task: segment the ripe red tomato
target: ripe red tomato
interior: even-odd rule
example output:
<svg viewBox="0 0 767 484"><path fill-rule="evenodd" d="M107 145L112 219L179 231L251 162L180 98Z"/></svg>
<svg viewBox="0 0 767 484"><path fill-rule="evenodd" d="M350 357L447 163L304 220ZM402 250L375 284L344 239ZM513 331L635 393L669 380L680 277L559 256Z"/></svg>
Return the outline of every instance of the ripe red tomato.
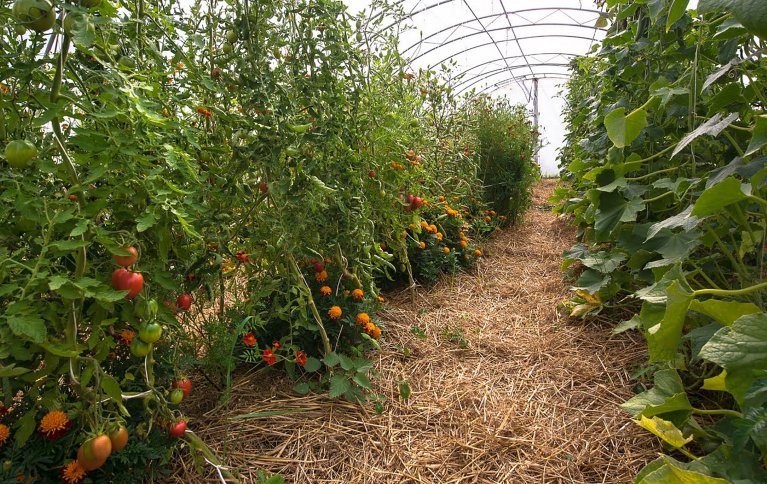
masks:
<svg viewBox="0 0 767 484"><path fill-rule="evenodd" d="M126 427L122 426L119 426L109 433L109 438L111 442L112 446L112 452L118 452L124 448L127 444L129 436L129 433Z"/></svg>
<svg viewBox="0 0 767 484"><path fill-rule="evenodd" d="M269 191L267 183L265 181L261 181L259 184L259 188L262 193L265 194Z"/></svg>
<svg viewBox="0 0 767 484"><path fill-rule="evenodd" d="M73 194L69 194L71 195L68 195L68 199L73 202L76 202L78 199L77 195Z"/></svg>
<svg viewBox="0 0 767 484"><path fill-rule="evenodd" d="M185 294L180 295L177 299L176 303L178 308L181 310L188 310L191 306L192 302L192 298L191 295L185 293Z"/></svg>
<svg viewBox="0 0 767 484"><path fill-rule="evenodd" d="M325 267L323 263L319 262L315 262L314 261L313 266L316 272L321 272L325 270Z"/></svg>
<svg viewBox="0 0 767 484"><path fill-rule="evenodd" d="M124 268L119 268L114 271L112 275L112 284L114 289L119 290L125 290L129 291L125 298L129 299L134 299L139 294L143 287L144 283L144 279L142 273L133 272L129 271Z"/></svg>
<svg viewBox="0 0 767 484"><path fill-rule="evenodd" d="M376 172L374 170L370 170L368 174L370 178L375 178L376 176Z"/></svg>
<svg viewBox="0 0 767 484"><path fill-rule="evenodd" d="M177 380L172 383L172 388L180 388L183 392L183 396L186 397L189 395L192 389L192 382L187 378L184 378Z"/></svg>
<svg viewBox="0 0 767 484"><path fill-rule="evenodd" d="M169 428L169 432L170 436L175 437L179 437L183 436L187 428L186 420L182 419L177 422L173 424L171 424Z"/></svg>
<svg viewBox="0 0 767 484"><path fill-rule="evenodd" d="M112 256L113 260L121 267L127 267L135 264L138 258L138 252L133 246L127 246L122 248L131 253L131 255L125 256L118 255L114 254Z"/></svg>

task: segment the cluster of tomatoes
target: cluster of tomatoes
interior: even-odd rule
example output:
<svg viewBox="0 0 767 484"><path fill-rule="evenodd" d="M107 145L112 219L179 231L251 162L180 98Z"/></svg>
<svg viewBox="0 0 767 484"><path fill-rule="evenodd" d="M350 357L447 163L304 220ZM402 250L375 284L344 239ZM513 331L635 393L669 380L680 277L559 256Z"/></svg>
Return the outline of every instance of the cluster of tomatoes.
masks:
<svg viewBox="0 0 767 484"><path fill-rule="evenodd" d="M81 467L86 471L92 471L101 467L112 453L121 451L127 445L129 434L126 427L119 425L107 434L100 434L85 441L78 450L77 455L77 460Z"/></svg>

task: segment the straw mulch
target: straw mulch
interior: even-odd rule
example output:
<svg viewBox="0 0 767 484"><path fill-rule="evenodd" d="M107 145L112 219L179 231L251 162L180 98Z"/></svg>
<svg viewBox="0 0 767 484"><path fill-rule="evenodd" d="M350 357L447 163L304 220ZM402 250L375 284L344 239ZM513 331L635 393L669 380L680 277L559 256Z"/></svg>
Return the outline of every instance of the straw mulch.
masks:
<svg viewBox="0 0 767 484"><path fill-rule="evenodd" d="M427 482L432 483L631 482L637 470L654 457L659 447L616 406L632 395L628 368L644 359L645 348L637 335L610 336L610 327L571 321L556 308L571 295L559 269L561 252L574 243L574 233L544 206L556 183L546 179L536 186L534 206L523 224L498 234L485 247L486 256L473 273L443 280L433 288L416 290L414 302L408 291L391 295L385 311L380 315L386 327L384 349L371 355L380 374L377 391L386 397L383 414L377 415L372 407L331 400L322 395L296 396L290 393L291 383L277 374L241 376L234 385L229 409L212 408L193 419L191 427L248 482L253 482L259 469L282 475L290 483L376 483ZM198 475L187 460L180 463L175 482L216 482L217 476L207 467L205 477ZM412 392L408 400L399 397L398 383L407 382ZM279 415L237 419L238 414L272 411ZM416 335L413 326L420 328L426 337Z"/></svg>

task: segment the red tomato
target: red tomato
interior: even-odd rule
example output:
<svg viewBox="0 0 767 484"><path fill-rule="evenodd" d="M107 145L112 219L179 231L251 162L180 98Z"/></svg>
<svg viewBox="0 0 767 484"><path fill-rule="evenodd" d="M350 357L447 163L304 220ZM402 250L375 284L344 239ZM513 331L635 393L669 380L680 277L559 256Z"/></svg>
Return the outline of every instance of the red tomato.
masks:
<svg viewBox="0 0 767 484"><path fill-rule="evenodd" d="M143 287L144 283L144 279L142 273L133 272L129 271L124 268L120 268L115 270L112 275L112 284L114 289L119 290L128 290L127 299L134 299L139 294Z"/></svg>
<svg viewBox="0 0 767 484"><path fill-rule="evenodd" d="M262 193L266 194L268 191L268 186L266 182L262 181L259 184L259 188Z"/></svg>
<svg viewBox="0 0 767 484"><path fill-rule="evenodd" d="M184 294L180 295L177 299L176 303L178 308L181 310L187 310L191 307L192 301L192 297L188 294Z"/></svg>
<svg viewBox="0 0 767 484"><path fill-rule="evenodd" d="M323 263L319 262L315 262L314 261L313 266L316 272L321 272L325 270L325 267Z"/></svg>
<svg viewBox="0 0 767 484"><path fill-rule="evenodd" d="M173 424L171 424L169 428L169 432L170 436L175 437L179 437L183 436L187 428L186 420L182 419L177 422Z"/></svg>
<svg viewBox="0 0 767 484"><path fill-rule="evenodd" d="M192 389L192 382L188 378L184 378L174 381L172 384L172 388L180 388L183 392L184 397L187 397L190 393Z"/></svg>
<svg viewBox="0 0 767 484"><path fill-rule="evenodd" d="M370 170L368 175L369 175L370 178L375 178L376 176L376 172L374 170Z"/></svg>
<svg viewBox="0 0 767 484"><path fill-rule="evenodd" d="M127 267L133 265L137 261L138 257L138 253L136 249L132 246L122 247L133 255L128 256L112 255L113 260L121 267Z"/></svg>

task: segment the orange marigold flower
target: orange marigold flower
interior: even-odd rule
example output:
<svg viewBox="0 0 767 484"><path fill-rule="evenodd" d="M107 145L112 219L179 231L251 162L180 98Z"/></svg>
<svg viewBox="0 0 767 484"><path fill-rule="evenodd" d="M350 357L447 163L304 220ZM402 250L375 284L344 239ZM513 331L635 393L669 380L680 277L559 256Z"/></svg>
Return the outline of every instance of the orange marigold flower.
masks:
<svg viewBox="0 0 767 484"><path fill-rule="evenodd" d="M60 438L68 431L72 424L67 415L67 414L61 411L56 410L48 413L42 418L39 427L39 431L46 439L53 440Z"/></svg>
<svg viewBox="0 0 767 484"><path fill-rule="evenodd" d="M463 239L460 241L460 245L462 249L465 249L468 245L468 244L467 240Z"/></svg>
<svg viewBox="0 0 767 484"><path fill-rule="evenodd" d="M340 318L342 314L342 309L338 306L333 306L328 310L328 314L330 318L336 320Z"/></svg>
<svg viewBox="0 0 767 484"><path fill-rule="evenodd" d="M370 318L368 314L363 312L364 313L359 313L356 317L356 321L358 325L365 327L369 322L370 324Z"/></svg>
<svg viewBox="0 0 767 484"><path fill-rule="evenodd" d="M371 323L367 323L364 327L366 331L367 332L369 333L373 331L376 327L376 326L374 323L370 322Z"/></svg>
<svg viewBox="0 0 767 484"><path fill-rule="evenodd" d="M296 364L303 367L306 363L307 362L307 358L306 354L302 351L297 351L295 354L295 358Z"/></svg>
<svg viewBox="0 0 767 484"><path fill-rule="evenodd" d="M443 239L443 234L441 232L437 232L435 235L438 241L442 241Z"/></svg>
<svg viewBox="0 0 767 484"><path fill-rule="evenodd" d="M410 230L414 230L416 229L416 225L411 223L411 224L408 225L408 227Z"/></svg>
<svg viewBox="0 0 767 484"><path fill-rule="evenodd" d="M280 341L276 340L274 340L272 344L272 347L276 350L278 350L282 348L282 345Z"/></svg>
<svg viewBox="0 0 767 484"><path fill-rule="evenodd" d="M385 298L382 296L378 296L378 298L377 298L379 303L381 303L385 302Z"/></svg>
<svg viewBox="0 0 767 484"><path fill-rule="evenodd" d="M62 469L62 479L65 483L70 484L78 484L82 482L86 476L86 471L82 466L77 460L73 460Z"/></svg>
<svg viewBox="0 0 767 484"><path fill-rule="evenodd" d="M322 296L328 296L332 295L332 289L328 286L323 286L320 288L320 292Z"/></svg>
<svg viewBox="0 0 767 484"><path fill-rule="evenodd" d="M496 211L492 210L491 209L489 213L491 216L495 216L496 215Z"/></svg>
<svg viewBox="0 0 767 484"><path fill-rule="evenodd" d="M492 220L490 216L487 216L484 218L485 222L490 222Z"/></svg>
<svg viewBox="0 0 767 484"><path fill-rule="evenodd" d="M443 252L447 254L451 252L450 251L449 247L446 246L442 248Z"/></svg>
<svg viewBox="0 0 767 484"><path fill-rule="evenodd" d="M451 208L449 208L447 209L447 213L450 217L454 217L458 216L458 212L455 210Z"/></svg>
<svg viewBox="0 0 767 484"><path fill-rule="evenodd" d="M441 195L438 198L438 199L440 202L444 202L446 199L446 197Z"/></svg>
<svg viewBox="0 0 767 484"><path fill-rule="evenodd" d="M123 329L120 333L119 336L121 341L126 345L130 345L132 341L135 336L135 332L131 330L127 329Z"/></svg>
<svg viewBox="0 0 767 484"><path fill-rule="evenodd" d="M482 252L478 249L476 249L475 251L474 249L474 254L476 257L480 257L482 256Z"/></svg>
<svg viewBox="0 0 767 484"><path fill-rule="evenodd" d="M438 229L435 224L430 224L429 227L428 231L432 233L438 233Z"/></svg>
<svg viewBox="0 0 767 484"><path fill-rule="evenodd" d="M2 84L0 84L0 92L6 94L10 92L10 89L6 86Z"/></svg>
<svg viewBox="0 0 767 484"><path fill-rule="evenodd" d="M421 241L420 243L419 241L419 248L421 249L425 249L426 247L426 246L425 242Z"/></svg>
<svg viewBox="0 0 767 484"><path fill-rule="evenodd" d="M376 326L376 327L373 328L369 333L372 338L377 340L380 339L382 333L380 328Z"/></svg>
<svg viewBox="0 0 767 484"><path fill-rule="evenodd" d="M10 436L10 430L8 426L4 424L0 424L0 447L2 447Z"/></svg>
<svg viewBox="0 0 767 484"><path fill-rule="evenodd" d="M275 356L271 349L264 349L263 352L262 357L263 361L267 363L269 365L274 365L276 362L276 354Z"/></svg>
<svg viewBox="0 0 767 484"><path fill-rule="evenodd" d="M251 347L255 345L257 343L257 339L253 333L249 332L243 337L243 341L246 345Z"/></svg>
<svg viewBox="0 0 767 484"><path fill-rule="evenodd" d="M323 271L315 273L315 278L317 282L323 282L327 281L328 277L327 271L323 270Z"/></svg>
<svg viewBox="0 0 767 484"><path fill-rule="evenodd" d="M507 220L508 217L504 215L502 215L498 217L500 218L500 219L504 221Z"/></svg>
<svg viewBox="0 0 767 484"><path fill-rule="evenodd" d="M357 288L358 289L354 289L351 293L351 296L356 300L363 300L364 298L364 293L361 289Z"/></svg>

